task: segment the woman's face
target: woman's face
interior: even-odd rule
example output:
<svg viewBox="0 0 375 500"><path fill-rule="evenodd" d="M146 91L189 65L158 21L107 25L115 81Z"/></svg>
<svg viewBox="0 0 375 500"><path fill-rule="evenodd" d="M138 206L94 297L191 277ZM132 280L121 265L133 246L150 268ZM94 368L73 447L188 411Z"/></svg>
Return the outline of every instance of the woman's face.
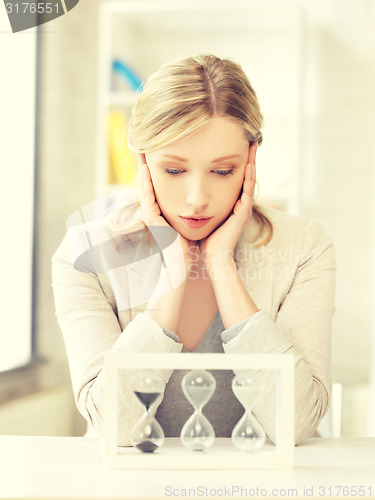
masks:
<svg viewBox="0 0 375 500"><path fill-rule="evenodd" d="M230 118L222 117L215 117L191 136L146 154L145 158L150 170L156 197L163 216L171 226L187 239L195 241L205 238L228 218L241 193L245 169L249 155L249 144L245 138L243 129Z"/></svg>

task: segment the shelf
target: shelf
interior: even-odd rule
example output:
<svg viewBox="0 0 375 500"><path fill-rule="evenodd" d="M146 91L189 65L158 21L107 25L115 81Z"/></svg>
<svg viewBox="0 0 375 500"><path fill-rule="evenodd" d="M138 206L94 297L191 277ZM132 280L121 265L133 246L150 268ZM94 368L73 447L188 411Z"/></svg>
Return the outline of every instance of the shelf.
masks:
<svg viewBox="0 0 375 500"><path fill-rule="evenodd" d="M125 92L127 91L112 91L114 92L110 92L107 96L106 102L108 106L118 106L131 107L134 105L136 98L136 92L131 91Z"/></svg>

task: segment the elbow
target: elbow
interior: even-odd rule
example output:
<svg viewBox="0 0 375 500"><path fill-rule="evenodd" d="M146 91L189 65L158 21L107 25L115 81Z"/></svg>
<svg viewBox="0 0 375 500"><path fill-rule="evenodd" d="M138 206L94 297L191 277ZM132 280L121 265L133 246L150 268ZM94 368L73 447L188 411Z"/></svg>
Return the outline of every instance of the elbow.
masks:
<svg viewBox="0 0 375 500"><path fill-rule="evenodd" d="M98 384L93 381L90 386L85 386L80 392L77 403L78 409L88 423L95 431L98 436L104 437L105 431L105 422L104 415L105 411L104 404L104 389L102 384ZM117 421L117 440L118 446L132 446L130 439L131 432L136 424L143 414L143 407L135 397L129 398L129 395L125 395L120 392L119 411Z"/></svg>
<svg viewBox="0 0 375 500"><path fill-rule="evenodd" d="M329 407L330 401L329 393L325 390L320 390L311 405L296 405L295 420L295 445L299 444L306 439L320 436L317 432L319 426Z"/></svg>
<svg viewBox="0 0 375 500"><path fill-rule="evenodd" d="M317 431L320 423L327 411L329 406L329 393L325 390L315 391L314 395L308 402L304 397L302 400L297 398L295 407L294 422L294 445L297 445L309 438L318 436ZM269 439L275 444L277 443L278 439L276 419L272 420L266 417L262 419L262 423Z"/></svg>
<svg viewBox="0 0 375 500"><path fill-rule="evenodd" d="M83 387L80 390L75 396L75 400L78 411L86 421L88 425L88 428L93 428L97 436L102 436L104 427L104 415L102 402L95 392L95 381L92 381L91 384L87 384Z"/></svg>

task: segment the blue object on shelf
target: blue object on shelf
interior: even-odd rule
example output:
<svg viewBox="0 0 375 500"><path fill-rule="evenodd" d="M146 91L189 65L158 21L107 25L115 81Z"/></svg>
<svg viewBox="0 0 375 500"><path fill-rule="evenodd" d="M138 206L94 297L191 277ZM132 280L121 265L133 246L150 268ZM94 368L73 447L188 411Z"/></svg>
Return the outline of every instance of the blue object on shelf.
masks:
<svg viewBox="0 0 375 500"><path fill-rule="evenodd" d="M142 81L134 71L127 65L121 60L115 59L112 63L112 70L116 73L120 75L129 83L133 90L142 90Z"/></svg>

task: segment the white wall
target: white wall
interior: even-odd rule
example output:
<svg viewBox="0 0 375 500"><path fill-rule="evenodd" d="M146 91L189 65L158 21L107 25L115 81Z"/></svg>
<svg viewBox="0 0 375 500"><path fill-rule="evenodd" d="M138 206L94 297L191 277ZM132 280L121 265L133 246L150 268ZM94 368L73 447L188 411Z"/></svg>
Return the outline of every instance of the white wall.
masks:
<svg viewBox="0 0 375 500"><path fill-rule="evenodd" d="M312 6L306 13L307 26L304 35L304 72L303 127L304 151L302 167L302 214L321 220L334 243L337 261L337 277L336 310L333 327L333 361L334 379L343 384L343 422L345 435L375 435L375 428L370 429L366 426L370 407L370 370L375 361L371 351L374 340L374 299L375 295L374 248L375 208L374 204L375 172L375 13L369 2L342 2L331 1L326 3L332 7L320 18Z"/></svg>

